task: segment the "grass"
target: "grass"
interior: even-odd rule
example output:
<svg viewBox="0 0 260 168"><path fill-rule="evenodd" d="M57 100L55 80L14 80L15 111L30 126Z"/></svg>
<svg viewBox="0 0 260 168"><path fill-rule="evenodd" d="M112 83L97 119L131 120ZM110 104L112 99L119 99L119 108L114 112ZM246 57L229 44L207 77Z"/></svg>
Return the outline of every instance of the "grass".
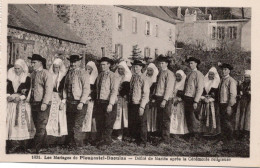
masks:
<svg viewBox="0 0 260 168"><path fill-rule="evenodd" d="M146 148L138 146L134 143L127 141L118 141L113 143L112 145L105 148L99 149L94 146L88 145L83 147L67 148L61 145L48 148L43 154L61 154L84 155L134 155L157 156L186 156L209 157L249 157L249 137L245 136L239 139L235 139L224 143L222 141L217 143L213 140L208 140L204 138L198 137L193 137L186 141L178 136L172 136L171 139L170 144L166 146L159 146L155 145L159 138L157 137L151 137L152 144L151 142L147 144Z"/></svg>

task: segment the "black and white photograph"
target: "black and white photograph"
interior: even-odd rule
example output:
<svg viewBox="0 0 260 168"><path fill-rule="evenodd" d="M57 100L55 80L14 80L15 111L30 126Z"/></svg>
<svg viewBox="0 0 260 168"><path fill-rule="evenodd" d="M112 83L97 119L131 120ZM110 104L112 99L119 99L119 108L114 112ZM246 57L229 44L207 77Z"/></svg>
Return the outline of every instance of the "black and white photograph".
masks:
<svg viewBox="0 0 260 168"><path fill-rule="evenodd" d="M132 161L147 161L150 156L155 160L165 160L169 157L188 157L190 161L200 161L200 159L214 158L227 161L231 158L239 158L250 159L252 137L251 104L251 29L252 7L244 6L196 6L192 5L181 6L172 2L172 5L122 5L118 4L112 5L41 3L7 3L7 18L6 55L6 67L5 90L2 100L6 101L4 125L6 131L3 135L5 146L5 156L28 156L35 161L42 155L59 160L69 160L69 156L78 156L84 160L112 160L131 161L127 156L134 156Z"/></svg>

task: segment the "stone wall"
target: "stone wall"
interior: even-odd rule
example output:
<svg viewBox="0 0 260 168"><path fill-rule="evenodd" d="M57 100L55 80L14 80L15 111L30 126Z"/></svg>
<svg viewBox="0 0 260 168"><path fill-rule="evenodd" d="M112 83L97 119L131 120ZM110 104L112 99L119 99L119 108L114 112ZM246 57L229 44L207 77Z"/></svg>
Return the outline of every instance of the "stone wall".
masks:
<svg viewBox="0 0 260 168"><path fill-rule="evenodd" d="M86 42L87 50L90 53L95 56L100 57L102 56L102 52L101 48L104 47L105 52L105 56L111 57L112 55L112 12L113 6L93 5L71 5L70 8L70 28L75 32Z"/></svg>
<svg viewBox="0 0 260 168"><path fill-rule="evenodd" d="M30 62L27 57L31 56L33 53L41 55L47 59L47 68L49 67L54 59L54 58L58 57L64 60L66 65L70 64L69 63L69 61L65 58L72 54L81 54L83 55L85 51L85 45L78 44L65 41L45 36L35 34L26 32L21 30L19 30L12 28L8 28L8 36L9 36L13 38L26 40L30 40L34 41L34 45L31 45L31 48L27 49L28 48L26 47L30 45L23 45L25 47L20 47L19 50L19 57L25 59L29 64ZM10 54L8 54L8 59L10 56ZM27 52L23 52L23 51L27 50Z"/></svg>

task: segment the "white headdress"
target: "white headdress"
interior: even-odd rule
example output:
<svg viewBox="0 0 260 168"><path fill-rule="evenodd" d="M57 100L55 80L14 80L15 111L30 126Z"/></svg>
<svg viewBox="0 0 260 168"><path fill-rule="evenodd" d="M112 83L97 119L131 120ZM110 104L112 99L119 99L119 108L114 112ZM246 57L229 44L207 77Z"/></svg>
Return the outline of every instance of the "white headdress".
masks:
<svg viewBox="0 0 260 168"><path fill-rule="evenodd" d="M185 83L186 77L186 75L183 70L179 70L175 73L178 74L180 74L182 77L181 81L176 81L175 84L174 92L177 92L178 90L182 90L180 91L184 90Z"/></svg>
<svg viewBox="0 0 260 168"><path fill-rule="evenodd" d="M130 82L132 75L131 71L127 65L128 64L124 61L121 61L118 65L118 66L122 66L124 69L125 70L123 79L121 80L124 82ZM116 75L122 76L118 73L118 68L116 71Z"/></svg>
<svg viewBox="0 0 260 168"><path fill-rule="evenodd" d="M60 82L64 76L65 76L67 71L65 66L63 62L60 58L56 58L53 62L53 63L50 67L49 71L52 75L54 79L53 80L54 85L56 83L57 85L57 89L59 86ZM56 74L54 74L53 67L54 63L55 65L59 65L60 67L58 75L58 78ZM57 82L56 80L57 78Z"/></svg>
<svg viewBox="0 0 260 168"><path fill-rule="evenodd" d="M14 67L10 68L8 71L8 72L7 76L8 80L12 81L12 84L15 92L17 92L17 90L20 84L25 82L28 75L28 71L29 71L28 67L26 63L23 59L18 59L15 61L15 65L19 65L22 69L22 72L18 77L15 72Z"/></svg>
<svg viewBox="0 0 260 168"><path fill-rule="evenodd" d="M147 77L151 78L151 82L154 83L156 82L157 78L157 76L159 72L158 68L154 65L156 64L151 63L146 67L148 68L152 68L153 70L153 75L151 77L147 76L147 69L144 73L144 75Z"/></svg>
<svg viewBox="0 0 260 168"><path fill-rule="evenodd" d="M204 78L204 83L205 89L207 93L209 92L211 88L218 88L220 82L220 78L216 68L214 67L212 67L209 71ZM213 72L215 75L214 80L209 80L209 77L208 79L209 72Z"/></svg>
<svg viewBox="0 0 260 168"><path fill-rule="evenodd" d="M98 70L94 62L93 61L89 61L86 65L86 66L90 66L92 69L92 71L90 75L90 84L94 84L98 75Z"/></svg>

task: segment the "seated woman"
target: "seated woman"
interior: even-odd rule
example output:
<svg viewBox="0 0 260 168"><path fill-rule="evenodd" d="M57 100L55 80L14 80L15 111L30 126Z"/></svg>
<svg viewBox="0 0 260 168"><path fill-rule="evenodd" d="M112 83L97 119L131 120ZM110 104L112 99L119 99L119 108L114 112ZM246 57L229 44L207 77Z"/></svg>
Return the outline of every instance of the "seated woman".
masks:
<svg viewBox="0 0 260 168"><path fill-rule="evenodd" d="M204 79L204 90L201 98L202 102L201 111L200 110L201 122L201 131L204 137L205 136L214 136L220 134L220 117L216 99L218 94L218 89L220 82L220 78L218 73L215 67L212 67L206 75Z"/></svg>
<svg viewBox="0 0 260 168"><path fill-rule="evenodd" d="M50 144L54 144L54 143L58 144L62 144L64 140L65 140L63 136L68 134L67 128L66 109L67 108L60 109L59 107L61 103L63 87L64 87L64 77L66 74L66 68L62 60L58 58L56 58L53 63L50 67L49 71L53 78L53 89L52 100L49 117L48 122L46 126L47 135L49 135L48 139L48 143ZM54 137L49 137L52 136Z"/></svg>
<svg viewBox="0 0 260 168"><path fill-rule="evenodd" d="M173 105L171 118L170 131L171 134L176 134L183 135L188 133L188 130L185 117L184 110L184 103L182 99L183 95L183 93L186 77L185 73L181 70L178 70L176 73L176 80L173 92Z"/></svg>
<svg viewBox="0 0 260 168"><path fill-rule="evenodd" d="M35 134L35 129L31 113L31 109L30 105L26 100L30 89L31 81L28 72L28 67L25 62L25 61L21 59L17 59L14 66L8 70L7 79L7 153L11 153L16 152L20 148L25 151L27 147L28 140L33 138Z"/></svg>

